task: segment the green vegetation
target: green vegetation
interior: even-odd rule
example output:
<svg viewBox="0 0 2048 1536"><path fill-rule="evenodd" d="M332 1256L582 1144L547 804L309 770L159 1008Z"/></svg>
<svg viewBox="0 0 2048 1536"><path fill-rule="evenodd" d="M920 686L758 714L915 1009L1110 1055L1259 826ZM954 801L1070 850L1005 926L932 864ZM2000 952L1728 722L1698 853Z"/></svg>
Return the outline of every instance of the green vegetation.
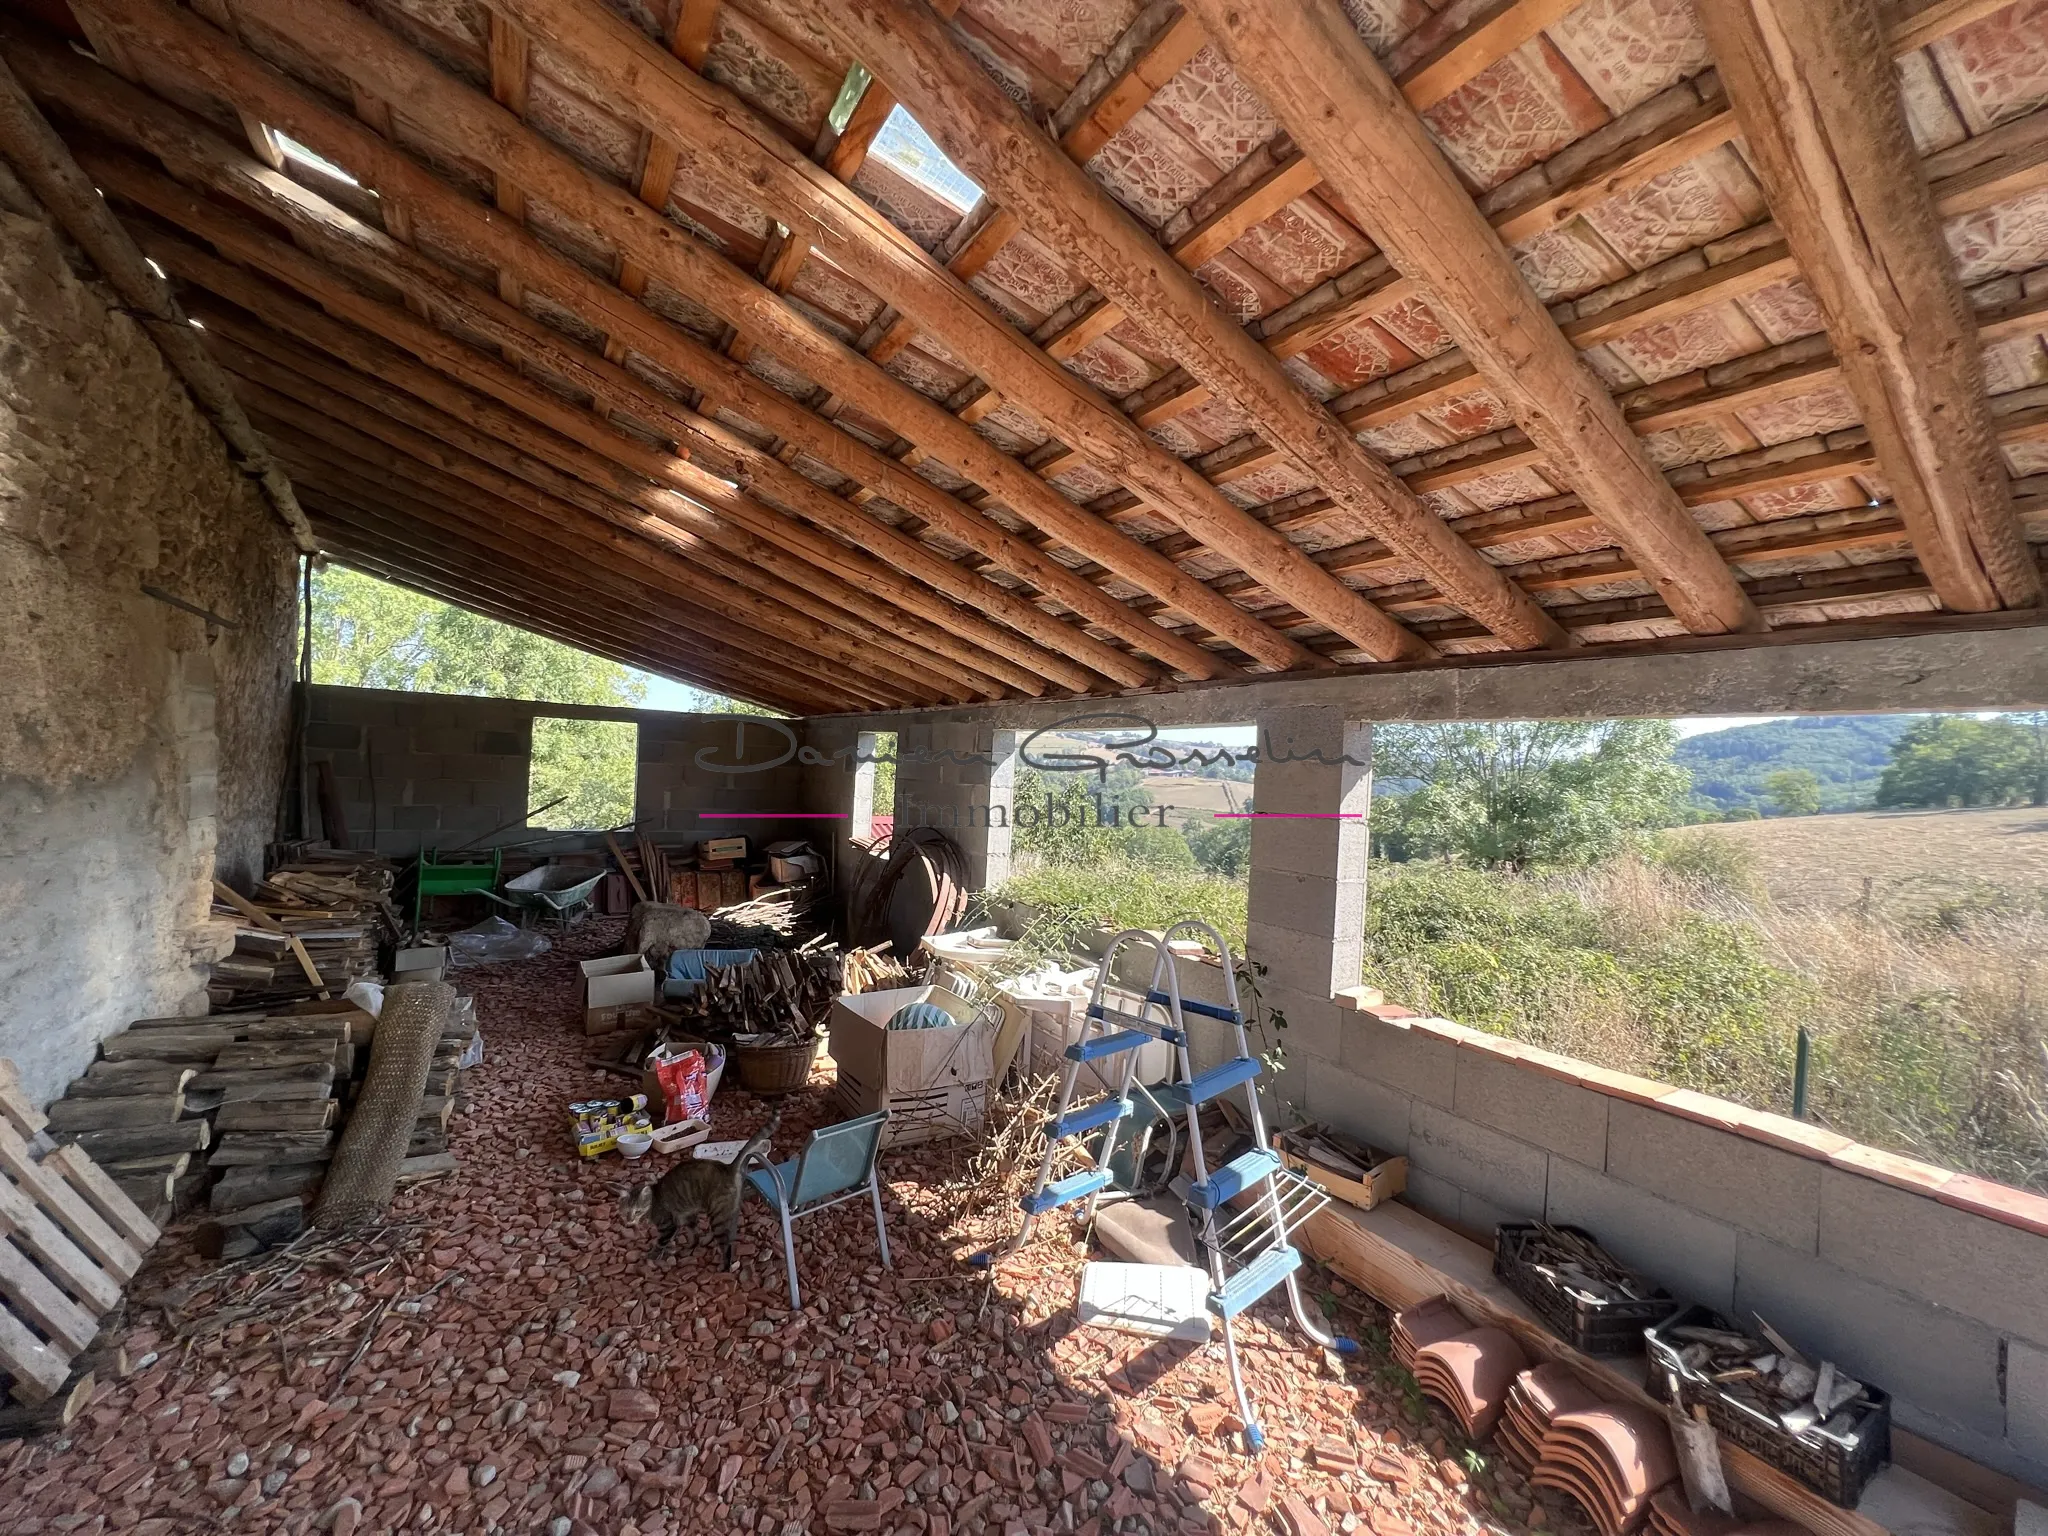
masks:
<svg viewBox="0 0 2048 1536"><path fill-rule="evenodd" d="M637 728L633 723L540 716L533 721L533 740L528 799L530 827L582 830L619 827L633 820L637 769Z"/></svg>
<svg viewBox="0 0 2048 1536"><path fill-rule="evenodd" d="M1376 735L1375 772L1419 786L1407 794L1384 798L1374 806L1374 838L1382 853L1394 859L1449 857L1466 863L1511 869L1586 864L1618 853L1646 829L1669 825L1680 816L1688 778L1672 759L1676 733L1669 721L1626 720L1602 722L1555 721L1384 726Z"/></svg>
<svg viewBox="0 0 2048 1536"><path fill-rule="evenodd" d="M2018 804L2048 805L2048 713L1977 718L1958 716L1930 716L1915 722L1898 741L1875 794L1879 808L1932 808Z"/></svg>
<svg viewBox="0 0 2048 1536"><path fill-rule="evenodd" d="M1763 782L1764 789L1782 815L1809 815L1818 813L1823 805L1820 781L1810 770L1801 768L1777 770L1767 775Z"/></svg>
<svg viewBox="0 0 2048 1536"><path fill-rule="evenodd" d="M1843 716L1774 721L1706 733L1678 742L1674 761L1691 772L1694 802L1705 809L1726 812L1739 809L1762 813L1776 808L1765 781L1774 772L1802 769L1813 774L1820 789L1822 810L1863 809L1870 804L1893 745L1917 716Z"/></svg>

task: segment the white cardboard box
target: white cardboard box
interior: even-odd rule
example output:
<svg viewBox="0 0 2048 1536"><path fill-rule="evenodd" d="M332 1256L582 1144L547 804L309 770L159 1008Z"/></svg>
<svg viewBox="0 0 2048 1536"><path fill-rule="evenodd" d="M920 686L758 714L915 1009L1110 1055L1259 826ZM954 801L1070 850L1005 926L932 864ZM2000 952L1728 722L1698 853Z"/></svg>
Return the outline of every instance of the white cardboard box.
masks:
<svg viewBox="0 0 2048 1536"><path fill-rule="evenodd" d="M607 957L582 962L580 967L584 980L585 1027L587 1032L598 1033L602 1029L593 1027L617 1016L613 1011L636 1005L652 1005L656 997L657 976L643 954Z"/></svg>

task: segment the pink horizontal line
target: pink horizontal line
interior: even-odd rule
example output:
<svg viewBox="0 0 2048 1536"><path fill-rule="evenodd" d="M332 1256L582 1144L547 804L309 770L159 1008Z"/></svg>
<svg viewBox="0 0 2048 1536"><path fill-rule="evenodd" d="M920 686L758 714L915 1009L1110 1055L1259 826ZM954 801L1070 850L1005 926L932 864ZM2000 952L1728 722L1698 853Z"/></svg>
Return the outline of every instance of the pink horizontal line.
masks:
<svg viewBox="0 0 2048 1536"><path fill-rule="evenodd" d="M793 812L697 812L699 819L849 819L851 813Z"/></svg>
<svg viewBox="0 0 2048 1536"><path fill-rule="evenodd" d="M1252 812L1248 813L1212 813L1213 819L1359 819L1364 813L1276 812Z"/></svg>

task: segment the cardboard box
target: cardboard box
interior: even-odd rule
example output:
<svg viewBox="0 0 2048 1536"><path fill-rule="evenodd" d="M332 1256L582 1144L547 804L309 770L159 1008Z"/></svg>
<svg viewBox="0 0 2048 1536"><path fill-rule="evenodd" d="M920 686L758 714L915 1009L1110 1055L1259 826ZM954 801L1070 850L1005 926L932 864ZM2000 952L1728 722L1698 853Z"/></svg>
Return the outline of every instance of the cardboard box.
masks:
<svg viewBox="0 0 2048 1536"><path fill-rule="evenodd" d="M635 1007L651 1008L655 1000L658 978L644 955L603 957L583 962L580 966L584 981L585 1030L589 1034L607 1033L624 1026L626 1019L620 1010Z"/></svg>
<svg viewBox="0 0 2048 1536"><path fill-rule="evenodd" d="M1286 1132L1276 1131L1270 1137L1271 1146L1286 1167L1326 1190L1337 1198L1362 1210L1370 1210L1404 1192L1409 1159L1398 1155L1380 1154L1381 1160L1373 1162L1364 1181L1321 1165L1288 1144Z"/></svg>
<svg viewBox="0 0 2048 1536"><path fill-rule="evenodd" d="M398 949L394 958L392 979L394 984L402 982L431 982L443 980L447 969L448 951L446 946L433 945Z"/></svg>
<svg viewBox="0 0 2048 1536"><path fill-rule="evenodd" d="M924 986L841 996L833 1007L829 1025L830 1051L839 1072L839 1097L856 1116L887 1108L893 1114L884 1145L900 1145L948 1134L977 1134L986 1118L986 1084L993 1074L994 1021L977 1021L975 1007L942 988ZM886 1024L903 1006L930 1001L959 1022L951 1028L889 1031Z"/></svg>

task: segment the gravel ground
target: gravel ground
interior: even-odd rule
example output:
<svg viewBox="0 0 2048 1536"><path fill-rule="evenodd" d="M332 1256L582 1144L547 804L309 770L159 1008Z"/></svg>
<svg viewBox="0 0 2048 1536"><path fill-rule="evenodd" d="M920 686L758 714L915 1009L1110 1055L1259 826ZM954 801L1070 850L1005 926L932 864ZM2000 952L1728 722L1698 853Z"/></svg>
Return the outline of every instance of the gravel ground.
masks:
<svg viewBox="0 0 2048 1536"><path fill-rule="evenodd" d="M711 1245L651 1257L649 1228L620 1222L618 1195L654 1170L574 1156L564 1105L618 1092L624 1080L588 1070L579 1024L575 961L612 948L619 925L593 922L538 960L469 973L489 1056L469 1077L451 1139L461 1173L401 1192L384 1222L344 1242L303 1243L291 1260L207 1270L175 1227L131 1290L130 1375L108 1384L64 1435L0 1447L0 1532L527 1532L565 1536L862 1531L1014 1536L1025 1531L1450 1533L1501 1536L1579 1527L1558 1506L1532 1505L1526 1483L1466 1443L1387 1361L1379 1309L1326 1274L1308 1271L1310 1292L1368 1347L1344 1364L1305 1346L1272 1302L1253 1313L1242 1350L1269 1443L1257 1458L1243 1456L1220 1348L1168 1348L1070 1325L1079 1258L1065 1230L1004 1263L992 1293L959 1262L1010 1226L1015 1204L972 1176L961 1140L884 1154L893 1272L881 1268L865 1203L849 1204L797 1227L805 1309L791 1313L767 1208L749 1200L734 1273L717 1273ZM776 1149L791 1155L811 1126L833 1120L827 1066L786 1107ZM745 1136L767 1110L732 1084L716 1100L714 1137Z"/></svg>

